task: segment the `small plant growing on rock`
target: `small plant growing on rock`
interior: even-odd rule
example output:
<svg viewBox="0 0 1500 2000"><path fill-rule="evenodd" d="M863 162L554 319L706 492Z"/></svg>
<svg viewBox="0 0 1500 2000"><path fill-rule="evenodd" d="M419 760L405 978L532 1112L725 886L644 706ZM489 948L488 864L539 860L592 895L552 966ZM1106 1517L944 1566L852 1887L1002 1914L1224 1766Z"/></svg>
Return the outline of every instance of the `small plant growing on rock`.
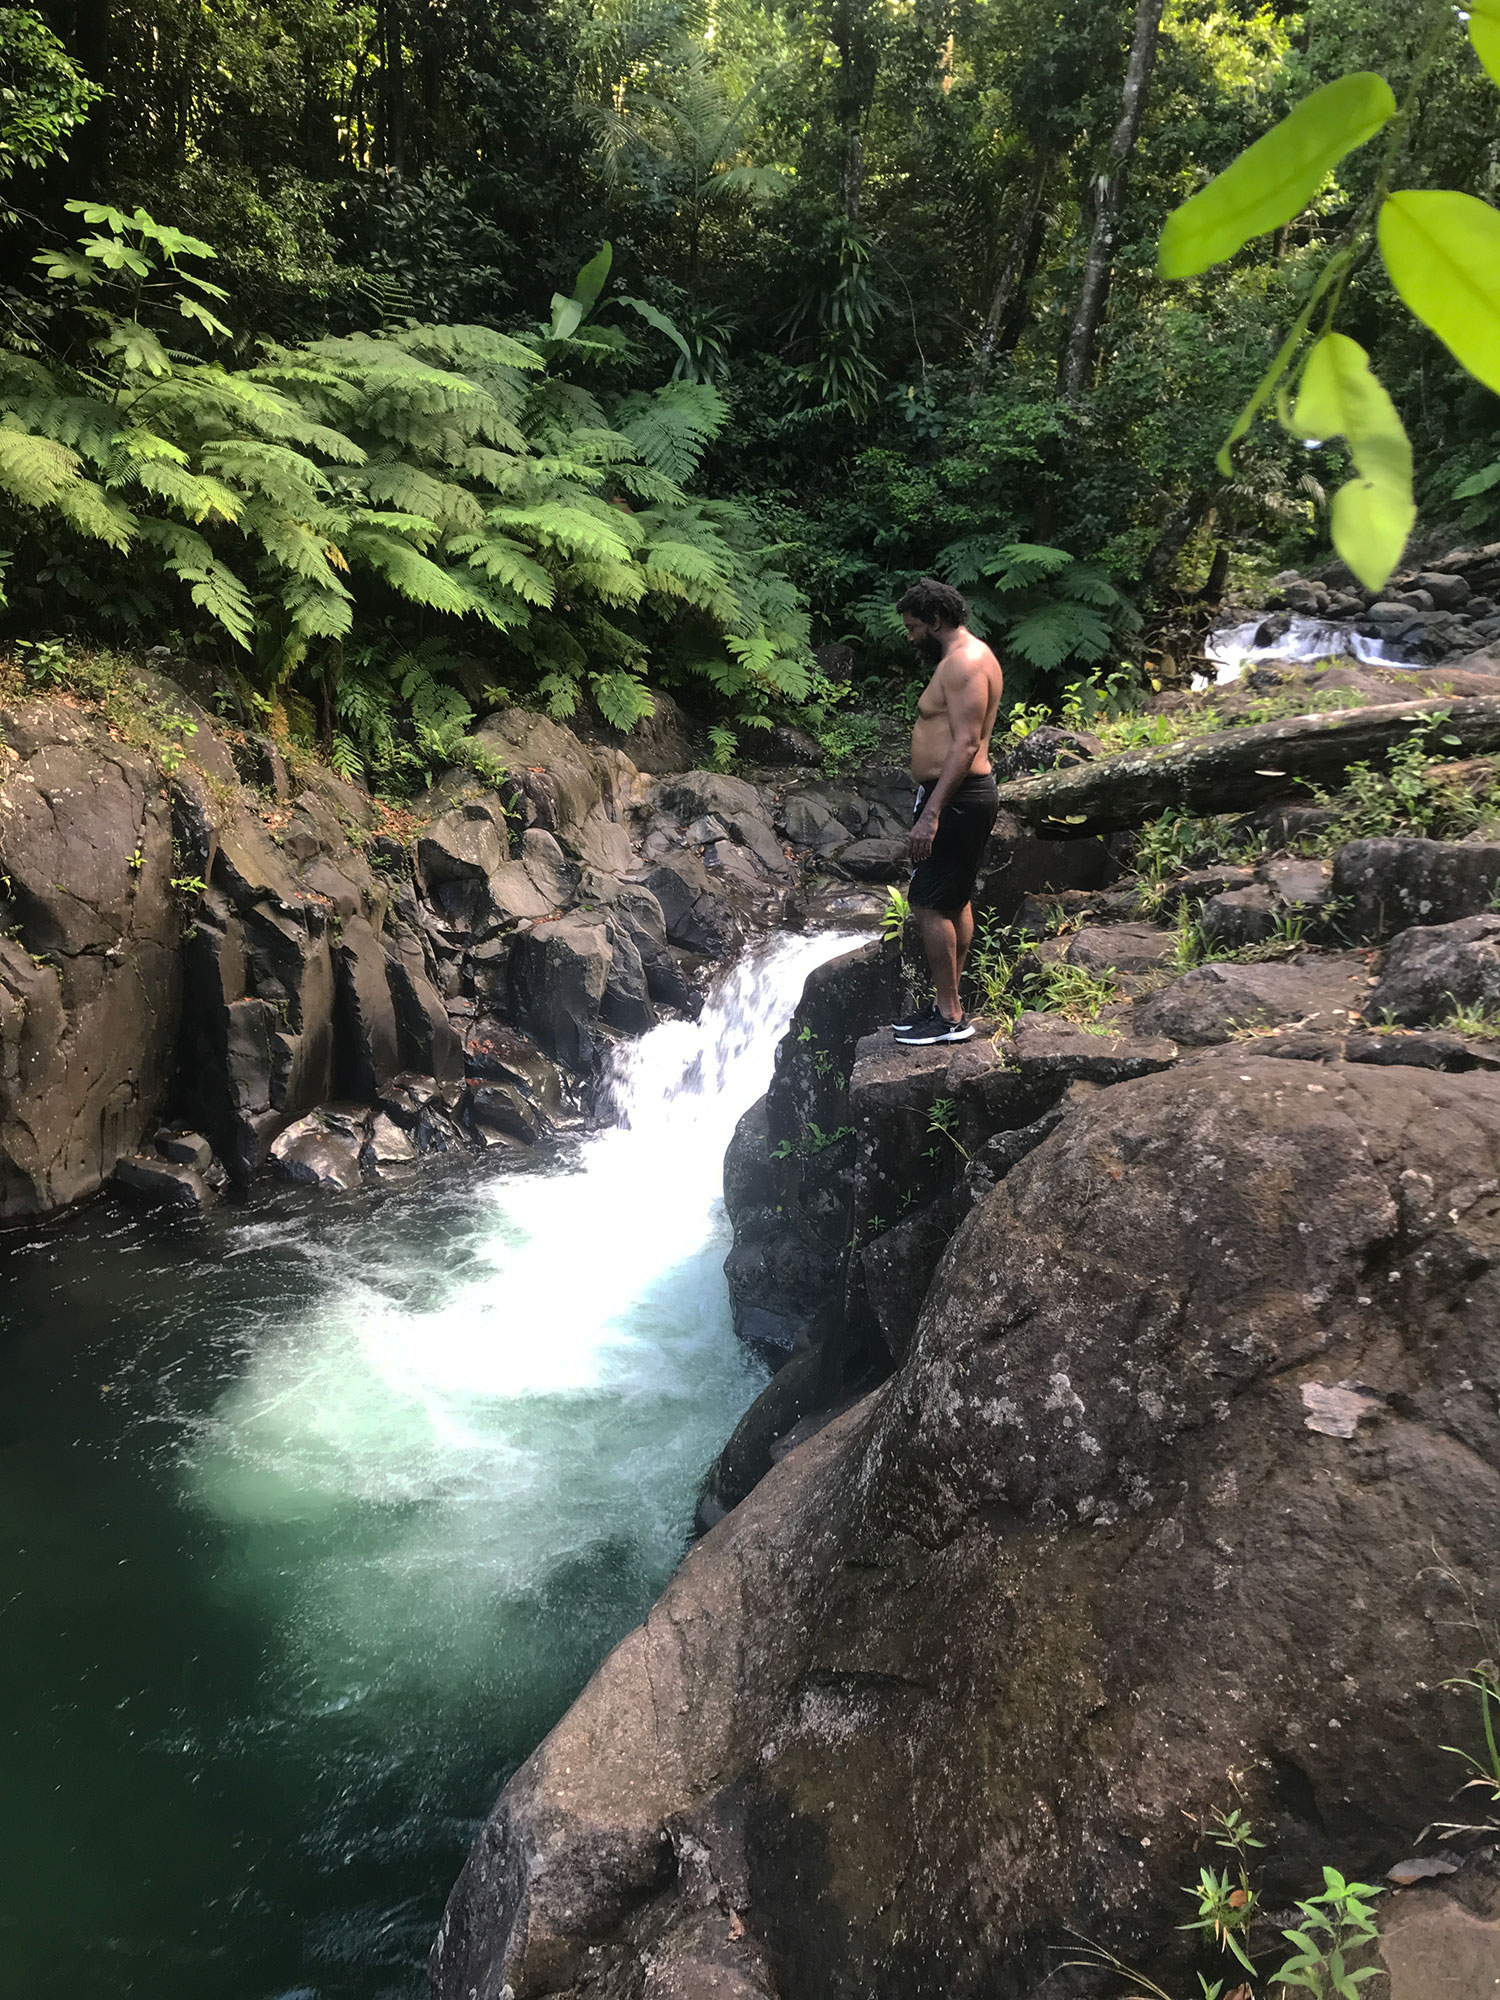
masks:
<svg viewBox="0 0 1500 2000"><path fill-rule="evenodd" d="M1233 1856L1232 1865L1221 1869L1201 1867L1198 1883L1183 1892L1198 1899L1198 1916L1182 1928L1203 1933L1231 1954L1254 1976L1255 1969L1243 1942L1259 1910L1259 1900L1249 1875L1250 1851L1264 1846L1238 1808L1228 1813L1216 1812L1217 1831L1210 1836L1216 1846Z"/></svg>
<svg viewBox="0 0 1500 2000"><path fill-rule="evenodd" d="M895 885L889 885L886 891L886 906L881 918L881 934L885 942L901 947L910 914L910 903L907 894Z"/></svg>
<svg viewBox="0 0 1500 2000"><path fill-rule="evenodd" d="M972 1157L957 1135L958 1108L955 1099L939 1098L933 1102L929 1109L928 1132L948 1140L966 1162ZM937 1159L940 1148L933 1146L927 1153L928 1159Z"/></svg>
<svg viewBox="0 0 1500 2000"><path fill-rule="evenodd" d="M1446 1681L1444 1687L1471 1690L1479 1696L1481 1726L1484 1739L1484 1756L1478 1756L1457 1746L1445 1745L1444 1749L1457 1756L1476 1774L1461 1788L1465 1791L1475 1789L1488 1794L1489 1806L1500 1809L1500 1743L1497 1739L1497 1721L1500 1717L1500 1666L1493 1659L1478 1662L1469 1674ZM1445 1827L1444 1831L1478 1831L1490 1833L1500 1829L1493 1814L1481 1828Z"/></svg>
<svg viewBox="0 0 1500 2000"><path fill-rule="evenodd" d="M1358 2000L1359 1985L1378 1976L1379 1967L1350 1968L1350 1955L1359 1952L1377 1936L1372 1905L1384 1891L1379 1886L1347 1881L1336 1869L1324 1866L1325 1892L1297 1903L1304 1923L1282 1933L1297 1949L1273 1976L1273 1984L1302 1989L1322 2000Z"/></svg>

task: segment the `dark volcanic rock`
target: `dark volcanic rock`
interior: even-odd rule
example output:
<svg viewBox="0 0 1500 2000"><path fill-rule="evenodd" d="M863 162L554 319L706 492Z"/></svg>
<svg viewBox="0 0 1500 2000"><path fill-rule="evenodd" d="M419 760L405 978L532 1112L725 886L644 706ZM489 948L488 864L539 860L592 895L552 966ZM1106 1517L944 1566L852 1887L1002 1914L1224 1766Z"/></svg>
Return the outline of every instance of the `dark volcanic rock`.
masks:
<svg viewBox="0 0 1500 2000"><path fill-rule="evenodd" d="M1370 995L1367 1012L1372 1020L1388 1019L1407 1026L1443 1021L1462 1006L1491 1010L1500 1002L1500 914L1490 914L1432 927L1415 927L1404 931L1392 942L1378 983Z"/></svg>
<svg viewBox="0 0 1500 2000"><path fill-rule="evenodd" d="M1161 1035L1181 1044L1204 1045L1229 1041L1237 1029L1254 1030L1303 1020L1325 1026L1346 1024L1350 1012L1362 1009L1370 994L1365 959L1357 953L1304 954L1294 959L1243 964L1214 962L1194 969L1134 1006L1134 1025L1138 1033Z"/></svg>
<svg viewBox="0 0 1500 2000"><path fill-rule="evenodd" d="M1500 845L1392 838L1352 841L1339 850L1334 863L1333 893L1345 903L1344 923L1350 936L1381 942L1412 925L1440 925L1490 911L1500 887Z"/></svg>
<svg viewBox="0 0 1500 2000"><path fill-rule="evenodd" d="M1068 962L1094 972L1113 971L1127 974L1150 972L1166 961L1174 945L1171 934L1149 924L1134 921L1085 927L1069 939L1064 956Z"/></svg>
<svg viewBox="0 0 1500 2000"><path fill-rule="evenodd" d="M849 1124L849 1086L857 1038L883 1019L892 1020L900 1003L900 967L895 954L876 941L814 970L780 1048L768 1097L741 1121L726 1159L725 1198L736 1233L725 1267L737 1331L744 1340L769 1354L784 1355L807 1341L841 1296L843 1280L843 1246L854 1192L854 1162L847 1138L833 1141Z"/></svg>
<svg viewBox="0 0 1500 2000"><path fill-rule="evenodd" d="M940 1263L911 1352L891 1383L787 1456L682 1565L648 1620L612 1653L568 1715L507 1785L452 1897L432 1959L437 2000L567 1992L579 2000L716 1992L960 2000L1051 1989L1068 1930L1120 1945L1186 1991L1180 1883L1197 1872L1193 1826L1224 1800L1225 1773L1276 1861L1278 1902L1333 1865L1369 1878L1451 1806L1450 1712L1438 1686L1473 1657L1462 1605L1491 1584L1500 1532L1500 1077L1267 1061L1247 1050L1095 1092L1008 1174L963 1225ZM1354 1411L1346 1425L1307 1420L1334 1405Z"/></svg>
<svg viewBox="0 0 1500 2000"><path fill-rule="evenodd" d="M1048 894L1072 890L1094 891L1106 888L1121 874L1119 863L1101 839L1044 839L1024 828L1019 820L1002 810L987 847L974 900L976 916L1004 926L1013 922L1028 898L1045 898Z"/></svg>
<svg viewBox="0 0 1500 2000"><path fill-rule="evenodd" d="M112 1184L134 1199L150 1205L196 1212L207 1208L216 1200L216 1191L193 1165L143 1156L126 1156L116 1164Z"/></svg>
<svg viewBox="0 0 1500 2000"><path fill-rule="evenodd" d="M0 1144L0 1218L37 1215L95 1192L152 1128L169 1075L180 1007L179 912L170 881L174 872L172 815L162 781L150 758L111 740L104 726L62 706L32 704L0 715L8 751L0 764Z"/></svg>

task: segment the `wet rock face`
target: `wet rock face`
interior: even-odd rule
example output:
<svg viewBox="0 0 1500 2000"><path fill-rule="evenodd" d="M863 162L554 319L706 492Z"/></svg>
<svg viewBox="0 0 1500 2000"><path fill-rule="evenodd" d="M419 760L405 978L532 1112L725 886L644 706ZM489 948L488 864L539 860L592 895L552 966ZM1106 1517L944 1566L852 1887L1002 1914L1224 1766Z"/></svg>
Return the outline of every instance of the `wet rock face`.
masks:
<svg viewBox="0 0 1500 2000"><path fill-rule="evenodd" d="M1083 1094L977 1207L942 1257L907 1361L887 1387L789 1454L689 1556L645 1625L628 1637L502 1795L452 1898L432 1962L437 2000L568 1992L580 2000L726 1991L803 1996L974 1996L1051 1990L1068 1928L1129 1950L1184 1991L1180 1883L1196 1873L1190 1819L1235 1796L1270 1842L1272 1900L1302 1892L1325 1860L1370 1878L1443 1811L1454 1781L1440 1680L1469 1661L1461 1594L1491 1582L1500 1529L1500 1366L1491 1332L1500 1303L1500 1079L1399 1068L1313 1066L1212 1050L1161 1072ZM1309 1425L1336 1401L1348 1423Z"/></svg>
<svg viewBox="0 0 1500 2000"><path fill-rule="evenodd" d="M102 725L60 706L32 704L0 715L0 728L10 749L0 762L0 1004L0 1218L40 1214L97 1190L122 1155L135 1153L153 1120L169 1075L181 996L170 803L152 760L110 740Z"/></svg>

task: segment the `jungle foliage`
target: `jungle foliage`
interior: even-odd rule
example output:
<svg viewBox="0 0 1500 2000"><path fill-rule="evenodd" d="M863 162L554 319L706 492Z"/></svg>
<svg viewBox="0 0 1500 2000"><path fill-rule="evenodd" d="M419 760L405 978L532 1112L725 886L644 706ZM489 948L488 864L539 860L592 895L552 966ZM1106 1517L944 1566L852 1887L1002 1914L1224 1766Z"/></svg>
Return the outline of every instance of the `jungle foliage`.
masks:
<svg viewBox="0 0 1500 2000"><path fill-rule="evenodd" d="M1397 228L1449 197L1486 230L1500 167L1500 97L1487 74L1486 13L1360 0L697 0L521 0L505 8L373 0L51 0L0 41L0 178L14 217L4 230L5 621L12 633L136 631L194 648L238 699L380 773L430 751L494 690L623 722L660 683L701 690L704 719L735 735L795 710L901 708L911 672L888 607L916 573L950 575L1006 649L1014 693L1035 700L1128 656L1154 594L1191 595L1210 572L1316 561L1373 478L1390 547L1411 508L1481 537L1500 533L1500 404L1460 333L1407 313ZM1309 331L1280 414L1219 449L1292 327ZM851 649L811 682L809 644Z"/></svg>

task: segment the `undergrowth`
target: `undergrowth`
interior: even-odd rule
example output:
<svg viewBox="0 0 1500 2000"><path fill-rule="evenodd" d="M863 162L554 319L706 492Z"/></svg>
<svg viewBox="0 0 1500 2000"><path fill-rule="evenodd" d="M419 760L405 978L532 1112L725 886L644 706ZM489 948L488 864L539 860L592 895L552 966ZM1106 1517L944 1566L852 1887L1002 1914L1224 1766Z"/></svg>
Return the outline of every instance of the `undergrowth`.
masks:
<svg viewBox="0 0 1500 2000"><path fill-rule="evenodd" d="M1089 1026L1097 1022L1101 1011L1119 997L1115 978L1065 961L1039 958L1040 941L986 920L981 924L964 974L974 996L974 1012L1009 1027L1026 1011L1051 1013L1074 1025Z"/></svg>

